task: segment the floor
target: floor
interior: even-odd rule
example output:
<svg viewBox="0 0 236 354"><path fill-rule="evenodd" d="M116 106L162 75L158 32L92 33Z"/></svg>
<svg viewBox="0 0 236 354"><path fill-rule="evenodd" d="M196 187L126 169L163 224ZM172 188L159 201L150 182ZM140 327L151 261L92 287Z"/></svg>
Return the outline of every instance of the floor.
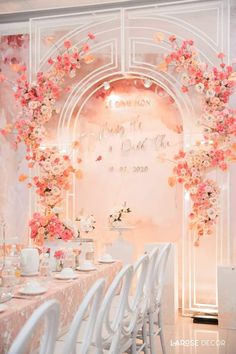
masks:
<svg viewBox="0 0 236 354"><path fill-rule="evenodd" d="M175 326L173 325L166 325L164 329L166 348L167 354L236 354L236 330L232 330L220 329L217 325L195 324L194 325L191 318L184 318L180 316ZM58 340L55 354L60 354L64 337L59 342ZM162 354L159 337L156 340L156 354Z"/></svg>
<svg viewBox="0 0 236 354"><path fill-rule="evenodd" d="M231 330L221 329L216 325L197 324L193 323L191 318L183 317L180 316L175 326L171 325L166 325L164 329L165 339L167 354L236 354L236 330ZM157 354L161 353L159 337L157 338Z"/></svg>

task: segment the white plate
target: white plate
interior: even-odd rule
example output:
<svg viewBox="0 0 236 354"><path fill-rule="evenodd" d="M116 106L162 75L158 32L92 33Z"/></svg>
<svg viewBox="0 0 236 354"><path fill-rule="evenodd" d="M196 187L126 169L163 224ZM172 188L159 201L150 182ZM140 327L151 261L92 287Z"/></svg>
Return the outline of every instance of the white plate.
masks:
<svg viewBox="0 0 236 354"><path fill-rule="evenodd" d="M98 259L99 264L100 263L104 263L107 264L116 262L116 260L114 259L105 260L103 259Z"/></svg>
<svg viewBox="0 0 236 354"><path fill-rule="evenodd" d="M61 274L55 274L54 278L55 277L57 279L61 280L65 280L76 279L78 276L78 274L74 274L70 276L66 276Z"/></svg>
<svg viewBox="0 0 236 354"><path fill-rule="evenodd" d="M6 304L0 304L0 313L3 312L8 308Z"/></svg>
<svg viewBox="0 0 236 354"><path fill-rule="evenodd" d="M35 276L39 275L39 272L35 272L37 273L21 273L21 276L25 276L28 277Z"/></svg>
<svg viewBox="0 0 236 354"><path fill-rule="evenodd" d="M81 267L77 267L76 270L88 272L88 271L92 271L97 269L95 266L94 267L86 268Z"/></svg>
<svg viewBox="0 0 236 354"><path fill-rule="evenodd" d="M23 288L19 290L20 295L21 294L28 295L38 295L43 294L48 290L45 288L41 287L39 288L30 290L26 290Z"/></svg>

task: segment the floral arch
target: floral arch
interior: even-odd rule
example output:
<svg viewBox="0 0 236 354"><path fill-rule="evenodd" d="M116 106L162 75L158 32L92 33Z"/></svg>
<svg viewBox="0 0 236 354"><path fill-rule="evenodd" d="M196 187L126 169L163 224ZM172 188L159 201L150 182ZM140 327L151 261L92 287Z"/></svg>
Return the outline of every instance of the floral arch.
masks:
<svg viewBox="0 0 236 354"><path fill-rule="evenodd" d="M220 70L215 67L211 70L208 64L201 61L193 46L193 40L185 40L178 44L176 35L167 36L157 32L150 47L158 49L167 42L170 47L158 64L154 65L147 62L140 65L135 64L135 60L130 66L130 73L149 77L158 82L166 82L166 88L170 90L175 86L176 89L174 93L183 104L185 111L183 115L183 120L194 111L189 98L184 100L179 90L180 86L183 94L187 94L191 86L195 86L196 91L203 96L202 100L204 111L200 124L205 127L203 148L198 141L195 147L188 152L180 151L175 160L174 176L169 179L170 186L181 182L189 192L193 203L193 210L190 214L191 220L190 226L197 232L196 241L197 246L200 236L211 234L218 214L218 203L219 189L216 183L209 179L204 179L204 175L207 169L218 167L224 171L227 167L227 161L234 160L234 144L231 144L230 136L235 136L235 112L227 106L234 87L234 74L232 66L227 66L223 61L224 56L221 52L218 56L220 60ZM63 45L66 50L55 58L48 58L49 70L37 73L37 81L30 84L24 74L26 67L19 67L18 88L15 97L19 100L22 107L22 112L12 127L3 130L3 135L12 130L16 134L15 147L23 141L27 148L27 159L31 168L38 164L43 170L43 176L34 176L32 182L27 183L29 187L35 186L41 203L53 225L49 234L52 238L55 228L57 236L60 232L64 239L71 238L72 234L56 217L52 211L62 200L63 191L69 189L69 175L74 172L78 178L81 172L72 165L68 155L62 154L55 148L45 148L41 146L46 131L44 126L49 122L53 114L57 112L56 104L58 99L70 91L70 87L65 86L65 78L75 79L82 65L92 65L95 59L93 54L88 54L89 46L87 41L79 47L72 44L70 40L65 40ZM75 86L64 101L67 108L61 112L60 122L64 135L66 124L71 121L67 114L83 96L85 92L85 87L105 79L108 75L106 69L99 71L94 68L95 74L90 82L93 72L86 68L84 77ZM96 37L89 32L88 39L92 40ZM74 148L78 147L78 143L74 141ZM40 238L42 242L43 228ZM27 178L21 176L21 181ZM42 218L38 214L35 218ZM1 77L1 82L6 78ZM114 68L108 70L114 72ZM39 237L35 233L34 238ZM127 72L123 70L117 72ZM58 133L60 137L60 127Z"/></svg>

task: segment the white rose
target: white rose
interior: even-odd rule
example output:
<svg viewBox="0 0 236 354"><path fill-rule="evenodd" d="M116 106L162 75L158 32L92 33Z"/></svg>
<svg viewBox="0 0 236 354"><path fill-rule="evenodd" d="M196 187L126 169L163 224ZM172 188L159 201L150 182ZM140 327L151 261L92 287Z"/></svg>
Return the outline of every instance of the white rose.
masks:
<svg viewBox="0 0 236 354"><path fill-rule="evenodd" d="M51 116L52 112L51 107L44 105L41 107L41 112L44 116L45 115Z"/></svg>
<svg viewBox="0 0 236 354"><path fill-rule="evenodd" d="M30 101L28 107L33 110L37 108L38 106L39 108L40 103L37 101Z"/></svg>
<svg viewBox="0 0 236 354"><path fill-rule="evenodd" d="M204 84L200 83L199 83L195 85L195 88L197 92L202 93L204 90Z"/></svg>
<svg viewBox="0 0 236 354"><path fill-rule="evenodd" d="M215 209L211 208L207 210L207 214L210 219L214 220L216 218L217 214Z"/></svg>
<svg viewBox="0 0 236 354"><path fill-rule="evenodd" d="M215 91L211 89L208 89L206 92L206 96L207 98L211 98L215 96Z"/></svg>

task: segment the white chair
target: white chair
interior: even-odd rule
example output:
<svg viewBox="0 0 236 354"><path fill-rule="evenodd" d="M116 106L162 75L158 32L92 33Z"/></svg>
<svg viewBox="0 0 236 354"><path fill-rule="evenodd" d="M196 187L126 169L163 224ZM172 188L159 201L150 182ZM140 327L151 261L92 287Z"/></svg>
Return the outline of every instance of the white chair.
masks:
<svg viewBox="0 0 236 354"><path fill-rule="evenodd" d="M9 354L24 354L27 352L27 348L33 336L33 334L36 328L43 319L45 320L44 334L41 341L40 346L39 354L53 354L55 345L59 322L60 308L59 303L55 300L51 300L44 303L38 308L36 309L28 320L23 327L14 341L8 353Z"/></svg>
<svg viewBox="0 0 236 354"><path fill-rule="evenodd" d="M161 304L162 300L162 296L164 284L164 279L168 257L169 255L171 244L166 244L157 256L155 266L153 270L153 276L151 277L150 290L150 298L147 312L146 325L148 325L148 334L150 341L150 350L151 354L156 354L155 344L154 340L155 336L159 335L160 337L161 345L163 354L166 354L166 350L165 345L163 332L162 311ZM157 325L157 330L155 333L155 325Z"/></svg>
<svg viewBox="0 0 236 354"><path fill-rule="evenodd" d="M90 350L94 332L95 325L103 293L105 284L105 279L99 279L90 289L81 304L72 322L69 330L66 336L63 350L63 354L72 354L76 353L76 344L78 334L81 328L82 324L85 324L85 328L83 328L83 339L81 343L77 349L80 354L87 354ZM83 321L87 313L89 308L89 318Z"/></svg>
<svg viewBox="0 0 236 354"><path fill-rule="evenodd" d="M132 339L132 344L131 353L135 354L138 352L143 351L147 343L146 337L143 338L143 344L137 350L137 343L136 343L138 331L140 329L143 327L143 322L145 318L147 307L147 300L145 290L145 285L148 272L149 259L148 255L143 255L135 262L134 266L134 270L133 277L136 282L136 288L133 296L129 296L128 300L126 314L124 324L122 330L122 335L128 339L130 336Z"/></svg>
<svg viewBox="0 0 236 354"><path fill-rule="evenodd" d="M123 353L130 347L132 343L132 339L130 338L128 344L126 340L122 342L122 327L124 319L124 314L126 307L127 309L128 296L133 274L133 267L130 265L126 265L117 275L110 286L101 305L98 315L96 325L94 340L94 345L96 349L95 353L102 353L106 352L110 354L119 354ZM118 305L114 312L110 310L112 310L112 303L118 292L119 292L119 300Z"/></svg>
<svg viewBox="0 0 236 354"><path fill-rule="evenodd" d="M151 283L151 279L153 275L153 271L155 267L156 259L158 252L158 247L149 255L143 255L135 262L134 267L133 280L135 287L131 290L135 292L128 297L127 307L125 311L123 324L122 329L122 338L123 348L126 340L127 344L126 347L128 347L128 343L130 343L130 338L132 338L132 343L131 352L135 354L142 351L148 352L146 348L148 344L146 332L142 333L142 337L137 334L142 328L147 329L143 326L146 314L150 296L149 291ZM115 301L113 308L113 313L117 308L117 298ZM142 339L142 344L137 345L137 339ZM150 267L149 264L149 259L150 261Z"/></svg>
<svg viewBox="0 0 236 354"><path fill-rule="evenodd" d="M144 285L144 292L145 298L144 296L143 311L143 317L141 320L142 326L142 330L137 333L141 333L137 337L137 338L142 340L143 344L146 344L142 347L145 354L148 353L147 327L146 323L147 319L147 312L150 305L151 293L153 286L155 278L155 272L154 274L155 267L157 260L159 249L160 248L156 247L147 255L149 260L147 273Z"/></svg>

